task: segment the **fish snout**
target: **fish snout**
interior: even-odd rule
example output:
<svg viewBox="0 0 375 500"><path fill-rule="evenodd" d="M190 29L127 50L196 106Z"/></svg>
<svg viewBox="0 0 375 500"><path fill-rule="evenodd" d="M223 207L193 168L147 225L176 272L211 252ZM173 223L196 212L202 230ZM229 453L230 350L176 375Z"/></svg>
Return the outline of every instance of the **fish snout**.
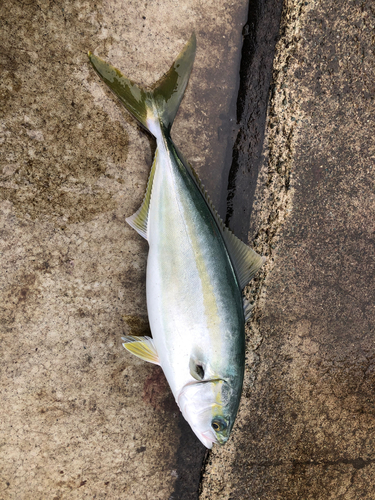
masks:
<svg viewBox="0 0 375 500"><path fill-rule="evenodd" d="M216 437L212 431L210 430L206 430L208 431L202 432L201 431L200 436L198 436L201 441L207 448L211 449L213 444L219 444L219 443Z"/></svg>

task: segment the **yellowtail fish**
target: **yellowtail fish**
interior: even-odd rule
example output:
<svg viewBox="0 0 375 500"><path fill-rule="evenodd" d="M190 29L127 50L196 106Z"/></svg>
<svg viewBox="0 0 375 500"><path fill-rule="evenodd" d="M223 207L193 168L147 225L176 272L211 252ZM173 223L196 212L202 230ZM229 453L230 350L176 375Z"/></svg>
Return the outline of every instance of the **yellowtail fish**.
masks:
<svg viewBox="0 0 375 500"><path fill-rule="evenodd" d="M245 321L249 312L249 304L243 304L242 290L262 265L265 260L232 234L220 218L192 167L184 158L171 139L171 128L190 76L196 51L196 39L194 33L167 73L149 89L144 89L125 77L116 69L90 52L88 56L96 72L121 101L127 110L156 138L157 148L142 205L127 221L149 244L146 282L147 306L152 338L128 336L123 339L125 349L142 359L161 366L180 409L196 435L207 448L212 448L213 443L223 444L228 440L238 409L243 383L245 359Z"/></svg>

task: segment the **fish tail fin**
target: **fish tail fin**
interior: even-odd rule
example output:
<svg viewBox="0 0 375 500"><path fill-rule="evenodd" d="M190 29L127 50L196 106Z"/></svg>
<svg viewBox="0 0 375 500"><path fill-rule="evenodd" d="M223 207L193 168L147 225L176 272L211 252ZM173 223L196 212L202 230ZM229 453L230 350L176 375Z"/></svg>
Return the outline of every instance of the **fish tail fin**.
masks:
<svg viewBox="0 0 375 500"><path fill-rule="evenodd" d="M120 100L127 110L148 130L155 135L161 126L165 132L169 133L184 93L194 61L196 48L196 38L194 33L178 56L167 73L148 90L142 88L129 79L122 75L120 71L90 52L88 54L91 64L100 77Z"/></svg>

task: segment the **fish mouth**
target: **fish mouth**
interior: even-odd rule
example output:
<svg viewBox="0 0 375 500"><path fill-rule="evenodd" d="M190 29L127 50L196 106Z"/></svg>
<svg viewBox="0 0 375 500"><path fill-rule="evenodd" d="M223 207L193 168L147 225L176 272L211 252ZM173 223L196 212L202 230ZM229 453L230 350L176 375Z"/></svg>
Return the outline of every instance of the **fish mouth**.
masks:
<svg viewBox="0 0 375 500"><path fill-rule="evenodd" d="M215 444L219 444L218 440L216 438L211 430L207 430L209 431L201 432L199 436L197 433L197 435L200 440L207 448L212 449L212 445Z"/></svg>
<svg viewBox="0 0 375 500"><path fill-rule="evenodd" d="M176 401L184 417L187 421L198 438L207 448L211 449L214 443L221 445L225 444L228 439L232 425L229 419L225 417L225 425L216 429L212 428L213 417L229 411L226 406L228 398L227 394L231 389L226 380L217 378L199 382L196 381L187 383L176 397ZM224 393L223 402L221 400Z"/></svg>
<svg viewBox="0 0 375 500"><path fill-rule="evenodd" d="M194 424L194 419L203 414L206 413L210 406L200 408L200 409L195 408L193 413L191 415L191 409L189 406L190 400L186 396L185 391L182 391L176 401L184 417L190 425L191 428L197 437L206 448L212 449L213 444L220 444L212 429L208 429L204 431L199 430ZM196 382L190 385L198 384Z"/></svg>
<svg viewBox="0 0 375 500"><path fill-rule="evenodd" d="M212 444L223 445L228 441L229 437L229 435L225 436L221 435L216 435L211 429L200 433L200 436L197 435L201 441L206 447L211 449L212 448ZM206 442L211 443L209 447Z"/></svg>
<svg viewBox="0 0 375 500"><path fill-rule="evenodd" d="M215 444L220 444L216 438L211 430L208 430L204 432L198 431L193 428L192 429L193 431L197 437L204 446L209 449L212 449L214 443Z"/></svg>

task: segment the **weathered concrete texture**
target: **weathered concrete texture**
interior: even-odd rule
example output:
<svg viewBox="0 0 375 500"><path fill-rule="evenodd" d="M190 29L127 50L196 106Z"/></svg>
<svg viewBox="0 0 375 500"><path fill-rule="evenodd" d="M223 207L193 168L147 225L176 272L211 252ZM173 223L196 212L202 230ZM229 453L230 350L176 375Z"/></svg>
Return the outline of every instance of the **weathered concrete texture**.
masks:
<svg viewBox="0 0 375 500"><path fill-rule="evenodd" d="M273 91L270 103L267 130L268 154L257 189L257 209L253 215L253 232L258 248L270 256L262 283L248 290L259 298L249 333L248 368L243 400L237 426L227 447L213 451L206 464L201 499L315 499L373 499L375 495L375 424L374 249L375 85L373 40L375 21L374 3L369 1L304 1L286 0L274 67Z"/></svg>
<svg viewBox="0 0 375 500"><path fill-rule="evenodd" d="M96 3L39 0L34 2L1 2L1 95L2 99L0 192L1 228L1 312L0 499L119 498L138 499L196 498L200 465L205 450L181 419L160 369L129 356L120 345L123 332L138 334L147 329L144 285L147 245L123 220L137 209L144 194L154 143L119 106L89 67L86 54L89 49L108 59L139 83L151 84L165 71L195 28L198 40L198 51L193 76L174 129L174 140L200 173L215 201L219 198L228 135L234 115L242 26L246 19L246 2L183 0L146 3L110 0Z"/></svg>

